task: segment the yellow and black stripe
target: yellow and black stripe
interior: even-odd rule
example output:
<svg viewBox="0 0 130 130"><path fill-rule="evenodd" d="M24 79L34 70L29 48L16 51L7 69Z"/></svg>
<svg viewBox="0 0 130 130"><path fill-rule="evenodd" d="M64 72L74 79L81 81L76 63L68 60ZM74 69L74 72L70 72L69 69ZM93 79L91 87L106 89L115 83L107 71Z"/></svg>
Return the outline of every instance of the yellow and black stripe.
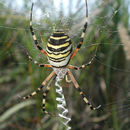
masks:
<svg viewBox="0 0 130 130"><path fill-rule="evenodd" d="M68 35L67 35L62 31L55 31L50 37L48 41L47 47L46 49L48 57L48 60L50 64L54 67L61 68L59 67L63 67L65 66L69 64L67 63L69 63L72 51L72 44L70 39Z"/></svg>

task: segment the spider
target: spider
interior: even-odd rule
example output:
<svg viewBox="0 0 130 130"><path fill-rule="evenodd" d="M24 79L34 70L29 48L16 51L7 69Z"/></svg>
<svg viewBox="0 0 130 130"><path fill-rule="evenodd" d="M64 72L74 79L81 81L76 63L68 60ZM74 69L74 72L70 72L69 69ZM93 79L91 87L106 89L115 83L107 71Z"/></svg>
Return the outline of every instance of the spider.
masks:
<svg viewBox="0 0 130 130"><path fill-rule="evenodd" d="M50 37L47 44L46 51L40 46L38 42L32 26L32 20L33 2L32 5L30 13L30 30L35 44L38 49L45 55L46 55L50 64L40 64L36 61L33 60L32 57L27 54L28 57L32 62L40 67L52 68L53 70L47 78L42 82L40 87L29 95L25 97L23 97L24 100L32 97L42 90L43 88L47 83L50 80L49 84L47 85L46 89L43 93L42 107L43 113L48 114L48 113L45 108L46 98L48 91L49 93L50 88L50 84L55 77L57 76L61 79L63 79L65 75L69 75L70 79L73 83L75 87L79 92L84 102L88 105L91 110L95 110L99 108L101 106L95 107L93 107L89 102L85 95L81 90L79 85L72 74L70 70L71 69L79 70L84 68L90 65L94 59L96 55L86 64L82 65L79 67L71 65L69 65L70 60L72 60L78 51L81 47L83 43L85 34L87 28L88 20L88 11L87 0L85 0L86 6L86 19L82 32L79 43L74 51L72 51L72 44L71 40L68 35L66 35L63 31L59 30L55 31Z"/></svg>

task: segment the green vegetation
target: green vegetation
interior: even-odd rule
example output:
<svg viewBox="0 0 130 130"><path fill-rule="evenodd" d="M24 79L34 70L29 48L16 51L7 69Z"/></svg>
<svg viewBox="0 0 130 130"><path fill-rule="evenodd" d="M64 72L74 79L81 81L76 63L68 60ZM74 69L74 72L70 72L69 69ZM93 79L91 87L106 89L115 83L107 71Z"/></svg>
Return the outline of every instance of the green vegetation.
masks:
<svg viewBox="0 0 130 130"><path fill-rule="evenodd" d="M69 111L69 115L72 119L70 125L73 130L128 130L130 126L130 54L129 37L130 31L130 15L128 11L130 7L130 2L126 2L123 0L112 0L110 1L106 0L102 1L97 0L94 4L89 13L89 23L83 46L74 59L69 63L78 66L84 63L86 63L94 56L96 48L98 47L97 56L92 65L85 69L80 71L72 71L80 86L94 106L103 105L100 109L95 111L91 111L82 100L79 94L71 83L67 84L64 79L61 83L63 87ZM15 10L10 0L6 0L0 3L0 129L5 130L61 130L65 129L57 117L50 118L52 117L43 114L41 109L42 101L42 93L40 93L32 99L23 102L20 97L25 96L39 87L41 83L51 71L51 69L39 68L28 60L25 51L27 50L32 57L40 63L48 63L47 58L39 52L39 50L35 47L29 28L29 11L30 13L31 1L23 0L23 7L19 8L22 12ZM43 2L39 0L35 4L33 16L33 23L36 35L41 46L45 49L49 35L53 32L55 28L62 28L72 39L73 45L75 48L79 41L84 18L85 18L85 7L84 2L77 1L76 12L72 11L71 7L74 1L69 1L68 16L64 10L62 10L64 3L61 2L59 9L61 11L55 11L54 4L55 0L50 0L50 3L46 1ZM52 86L47 98L46 109L52 113L57 113L56 102L55 82L53 82ZM43 13L37 16L37 11L39 8ZM9 6L5 6L7 1Z"/></svg>

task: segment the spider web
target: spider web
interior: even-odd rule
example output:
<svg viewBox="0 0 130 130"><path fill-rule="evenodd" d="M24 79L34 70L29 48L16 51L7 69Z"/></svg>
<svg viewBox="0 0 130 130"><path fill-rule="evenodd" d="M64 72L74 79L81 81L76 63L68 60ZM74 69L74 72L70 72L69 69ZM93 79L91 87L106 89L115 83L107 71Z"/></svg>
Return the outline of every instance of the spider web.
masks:
<svg viewBox="0 0 130 130"><path fill-rule="evenodd" d="M130 86L128 77L130 77L130 66L129 68L130 62L130 56L129 49L130 51L129 40L130 40L126 30L123 26L122 24L119 24L117 28L109 33L110 37L115 34L119 34L120 38L120 44L118 41L118 44L114 44L109 42L105 42L101 43L101 47L104 45L111 45L112 50L121 48L123 47L126 58L126 67L121 68L120 66L115 66L110 64L110 65L105 62L101 58L97 58L96 57L95 62L102 66L107 70L110 69L111 71L116 73L120 75L126 75L124 80L126 80ZM22 26L22 25L18 27L9 25L7 20L7 23L3 24L0 25L0 29L4 29L7 31L12 31L13 33L12 37L16 36L15 32L19 33L22 32L23 34L23 40L18 40L20 41L14 40L11 44L11 48L15 47L18 51L16 49L14 53L13 53L8 50L8 45L11 43L9 42L13 39L7 40L0 40L0 51L0 55L2 55L4 49L6 50L6 54L10 57L14 56L18 58L20 57L19 52L19 51L23 52L24 52L25 49L29 48L28 44L25 44L24 37L25 39L28 37L30 43L33 42L32 39L31 35L29 35L29 26L28 22ZM48 9L46 10L48 11L43 14L40 9L37 13L36 13L37 8L34 9L34 20L33 18L34 27L36 34L38 37L38 41L41 41L41 36L44 43L44 37L50 37L48 36L52 33L52 29L53 27L53 31L57 26L53 23L50 28L46 21L45 22L44 26L43 23L43 18L46 18L54 20L59 16L52 17L54 14ZM106 111L104 108L107 107L118 106L115 108L112 109L117 111L115 112L120 115L120 120L125 118L126 122L130 121L128 120L130 115L128 114L130 110L130 90L128 86L125 90L126 91L126 95L125 95L121 92L119 93L119 97L109 103L105 104L101 104L102 106L103 112ZM84 14L81 18L82 20L79 20L78 17L79 15L73 19L70 16L69 18L66 16L62 17L61 21L60 22L63 26L65 31L69 34L72 39L72 40L75 44L75 39L81 34L81 30L84 23L85 12L83 11L85 7L80 4L83 8L80 12ZM124 6L120 6L120 8L116 10L113 9L115 9L114 4L111 8L114 10L110 15L106 16L102 16L96 15L101 11L100 9L94 10L94 11L90 9L89 12L89 24L86 36L87 37L88 32L90 32L93 26L95 26L95 30L100 34L101 32L105 30L107 31L108 25L105 24L105 23L101 26L96 26L93 20L95 19L104 20L107 16L109 19L111 24L112 19L116 16L116 14L122 10ZM29 19L29 13L26 14L18 11L14 9L8 7L8 5L4 5L4 6L7 10L11 12L10 16L8 16L11 20L12 16L20 18L27 20ZM30 51L29 49L30 56L31 55L32 55L34 59L38 59L38 61L42 61L43 63L47 63L45 56L44 56L37 51L35 46L32 43ZM99 45L100 43L101 42L93 43L92 44L91 40L87 40L87 44L84 43L81 49L77 55L77 57L80 57L81 53L85 54L86 50L89 50L94 47ZM123 90L119 88L125 87L119 82L114 81L114 82L109 83L109 86L114 89L118 91L122 91ZM16 62L13 60L10 65L10 66L7 66L7 70L11 68L9 67L17 64L23 66L28 65L28 61L23 59L22 61ZM100 85L103 92L106 87L106 84L103 78L100 79ZM71 64L77 65L82 64L84 62L82 59L78 58L76 64L74 60ZM95 53L95 49L92 49L92 51L89 51L87 62ZM76 77L80 77L84 71L80 71L82 72L74 72ZM69 23L72 19L74 24L69 31L69 29ZM1 75L5 75L9 72L4 71L6 72L1 71L0 76L1 77L3 76ZM100 57L103 55L100 52L99 54L100 50L99 48L97 54ZM100 2L102 3L98 3L97 7L98 7L102 6L99 4L107 4L104 2ZM2 43L8 43L6 47L4 44L1 45L1 42ZM42 44L42 47L45 48L46 44ZM53 11L54 9L57 15L59 11L56 11L54 7ZM41 12L39 16L35 17L39 12ZM112 110L107 109L108 114ZM109 116L109 114L105 115L101 118L105 118L105 116ZM40 33L43 29L44 30L44 34ZM49 29L45 30L44 29L44 28L48 28ZM92 120L96 120L95 118L92 118ZM102 119L98 118L97 121ZM0 3L1 5L3 1L1 1ZM76 44L73 45L76 47ZM40 20L42 17L42 21ZM0 111L2 111L2 107L1 109ZM4 14L0 14L3 15L4 17ZM68 27L67 29L66 26L68 26ZM127 111L124 113L122 112Z"/></svg>

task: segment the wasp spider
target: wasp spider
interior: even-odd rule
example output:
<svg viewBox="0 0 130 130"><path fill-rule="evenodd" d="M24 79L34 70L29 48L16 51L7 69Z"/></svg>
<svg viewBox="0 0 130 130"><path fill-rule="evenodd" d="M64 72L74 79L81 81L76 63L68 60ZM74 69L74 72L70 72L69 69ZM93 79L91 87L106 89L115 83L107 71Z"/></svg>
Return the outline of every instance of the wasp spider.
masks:
<svg viewBox="0 0 130 130"><path fill-rule="evenodd" d="M91 105L84 94L81 90L78 83L77 82L72 74L69 69L73 69L78 70L82 69L90 65L92 62L95 56L86 64L83 65L79 67L71 65L69 65L70 60L72 60L78 51L81 47L84 40L85 33L87 28L88 20L88 13L87 0L86 1L86 19L82 32L79 43L74 51L72 51L72 44L71 40L68 35L66 35L63 31L59 30L55 31L50 37L47 44L46 51L40 46L35 35L32 25L32 17L33 3L32 6L30 14L30 30L35 44L38 49L45 55L46 55L50 64L40 64L36 61L32 61L34 60L27 54L29 59L35 64L39 66L39 67L43 67L52 68L53 70L49 76L42 82L40 87L29 95L25 97L23 97L23 99L27 99L35 95L40 91L42 90L42 89L50 79L55 79L53 78L57 76L61 79L63 79L65 75L69 74L70 79L73 83L75 87L79 92L84 102L88 105L90 109L95 110L99 108L100 107L96 107L96 108ZM43 94L42 108L43 112L47 114L48 113L45 109L46 98L47 94L49 91L50 87L50 83L49 83L46 88L46 90Z"/></svg>

